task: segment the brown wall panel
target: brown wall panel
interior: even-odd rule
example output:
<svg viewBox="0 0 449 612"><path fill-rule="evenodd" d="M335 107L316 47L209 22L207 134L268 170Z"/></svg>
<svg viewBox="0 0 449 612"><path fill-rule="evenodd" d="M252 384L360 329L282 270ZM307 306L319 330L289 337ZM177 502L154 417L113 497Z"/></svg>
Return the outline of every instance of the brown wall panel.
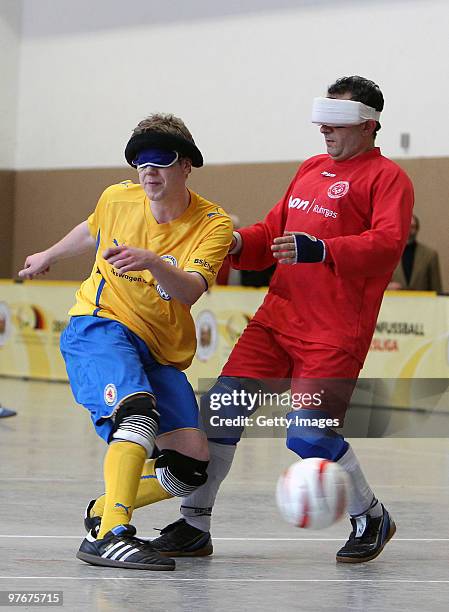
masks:
<svg viewBox="0 0 449 612"><path fill-rule="evenodd" d="M129 178L137 180L136 173L130 168L123 168L28 171L17 172L16 179L13 268L16 272L22 265L26 255L43 249L55 242L91 212L101 191L108 185ZM188 185L209 199L218 202L229 212L237 214L244 225L261 219L285 191L297 167L299 162L236 164L207 166L193 171ZM397 160L413 179L416 193L416 211L421 221L421 240L439 250L442 264L444 288L449 290L449 251L446 238L449 234L449 218L445 210L449 194L449 158L423 159ZM47 278L77 280L86 276L90 271L91 259L88 255L76 260L67 260L57 264Z"/></svg>
<svg viewBox="0 0 449 612"><path fill-rule="evenodd" d="M261 219L282 196L286 190L300 162L287 162L283 163L236 164L208 166L193 173L190 182L191 187L205 197L220 204L228 212L238 215L243 225L249 224Z"/></svg>
<svg viewBox="0 0 449 612"><path fill-rule="evenodd" d="M9 278L12 272L13 250L14 216L14 183L15 175L14 171L0 170L0 243L1 247L0 266L0 278Z"/></svg>
<svg viewBox="0 0 449 612"><path fill-rule="evenodd" d="M104 188L110 184L129 178L129 171L122 169L74 169L66 170L22 171L17 173L16 180L15 223L15 245L13 266L15 275L22 266L27 255L43 250L56 242L75 226L85 219L94 208L98 197ZM45 278L52 279L77 280L87 276L91 268L92 256L85 255L75 259L68 259L57 263Z"/></svg>
<svg viewBox="0 0 449 612"><path fill-rule="evenodd" d="M127 179L137 180L137 173L129 168L28 171L17 172L16 180L15 229L14 273L21 268L27 255L44 249L58 240L72 228L87 217L93 209L100 194L106 186ZM297 167L296 163L281 164L261 164L210 166L193 170L189 182L189 186L211 200L221 204L224 208L239 215L242 222L248 224L262 216L282 194ZM52 279L77 280L86 276L90 271L92 258L87 254L75 260L60 261L45 278Z"/></svg>

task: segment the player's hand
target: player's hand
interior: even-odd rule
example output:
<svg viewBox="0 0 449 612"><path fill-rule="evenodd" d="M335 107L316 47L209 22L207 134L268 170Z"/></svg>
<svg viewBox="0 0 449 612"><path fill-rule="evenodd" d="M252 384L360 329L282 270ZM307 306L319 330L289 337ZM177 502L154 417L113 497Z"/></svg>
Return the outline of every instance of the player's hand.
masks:
<svg viewBox="0 0 449 612"><path fill-rule="evenodd" d="M120 246L108 248L103 254L104 259L122 273L125 273L131 271L140 271L148 269L155 256L152 252L148 250L122 245Z"/></svg>
<svg viewBox="0 0 449 612"><path fill-rule="evenodd" d="M45 275L49 270L52 262L50 257L46 251L40 252L27 257L24 264L24 268L18 272L19 278L26 279L30 280L39 275Z"/></svg>
<svg viewBox="0 0 449 612"><path fill-rule="evenodd" d="M278 260L279 263L286 264L293 264L297 263L296 254L296 246L295 239L293 233L289 232L285 232L283 236L275 238L271 247L273 254L274 258Z"/></svg>
<svg viewBox="0 0 449 612"><path fill-rule="evenodd" d="M274 256L279 262L284 264L307 263L320 263L324 261L325 255L325 246L323 241L304 232L295 232L285 231L283 236L275 238L271 247Z"/></svg>

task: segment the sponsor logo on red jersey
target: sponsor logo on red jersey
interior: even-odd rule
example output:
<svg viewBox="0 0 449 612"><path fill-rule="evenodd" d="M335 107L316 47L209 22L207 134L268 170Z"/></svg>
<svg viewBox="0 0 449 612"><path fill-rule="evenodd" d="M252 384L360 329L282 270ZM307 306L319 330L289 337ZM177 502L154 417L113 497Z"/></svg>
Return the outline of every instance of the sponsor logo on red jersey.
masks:
<svg viewBox="0 0 449 612"><path fill-rule="evenodd" d="M290 196L289 201L289 205L288 203L289 208L295 208L299 210L306 210L309 208L310 202L309 200L304 200L298 197L296 197Z"/></svg>
<svg viewBox="0 0 449 612"><path fill-rule="evenodd" d="M316 198L314 198L311 203L309 200L303 200L302 198L290 196L288 205L290 209L291 208L304 211L308 214L311 212L322 215L327 218L329 217L335 219L338 217L338 213L328 208L324 207L319 204L316 204Z"/></svg>

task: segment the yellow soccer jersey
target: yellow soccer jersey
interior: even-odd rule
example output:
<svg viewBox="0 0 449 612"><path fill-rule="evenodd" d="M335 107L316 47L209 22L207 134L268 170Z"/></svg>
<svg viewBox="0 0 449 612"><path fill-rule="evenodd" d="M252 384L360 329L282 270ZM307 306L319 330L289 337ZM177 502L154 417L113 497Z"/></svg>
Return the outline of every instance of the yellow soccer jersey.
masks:
<svg viewBox="0 0 449 612"><path fill-rule="evenodd" d="M159 224L153 216L148 198L140 185L127 181L107 188L101 196L94 212L88 219L89 230L97 242L97 254L90 277L83 282L76 295L76 303L68 313L73 316L91 315L113 319L122 323L144 340L157 361L184 369L190 365L196 349L196 336L194 323L188 306L173 298L160 286L150 271L142 271L121 273L103 259L102 253L109 247L122 244L150 250L158 254L168 263L186 271L195 271L203 276L209 287L213 284L232 240L232 222L224 210L191 191L190 205L181 216L171 222Z"/></svg>

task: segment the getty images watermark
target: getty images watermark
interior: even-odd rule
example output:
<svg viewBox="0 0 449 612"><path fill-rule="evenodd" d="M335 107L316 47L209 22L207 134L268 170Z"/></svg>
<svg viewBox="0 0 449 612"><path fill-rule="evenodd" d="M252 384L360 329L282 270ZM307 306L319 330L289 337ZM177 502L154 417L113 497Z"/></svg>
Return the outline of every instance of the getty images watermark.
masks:
<svg viewBox="0 0 449 612"><path fill-rule="evenodd" d="M339 419L322 417L319 409L322 407L324 390L319 392L309 393L268 392L260 389L254 392L243 389L234 389L227 392L213 393L209 395L207 408L208 416L208 424L212 427L220 428L227 427L289 427L293 426L300 427L316 427L322 429L329 427L340 427ZM303 409L317 409L316 417L306 417L299 414L292 415L291 411L299 411ZM289 415L267 414L267 409L282 408L284 413L288 411ZM256 416L247 415L253 413L260 407L264 407L264 411ZM227 408L232 408L233 415L228 414ZM203 403L203 416L204 418L205 407ZM227 413L225 417L223 413Z"/></svg>
<svg viewBox="0 0 449 612"><path fill-rule="evenodd" d="M224 406L238 406L246 408L251 411L262 405L278 406L282 406L296 410L303 408L318 408L322 406L322 396L324 391L312 393L293 393L291 394L287 392L277 393L268 392L260 389L255 392L250 392L244 389L234 389L229 392L211 393L209 405L211 410L219 410Z"/></svg>
<svg viewBox="0 0 449 612"><path fill-rule="evenodd" d="M224 376L217 379L198 379L202 423L207 435L212 439L226 438L235 441L242 436L259 438L284 437L286 428L295 427L301 436L307 428L336 430L343 436L353 438L376 438L389 437L412 438L430 437L449 438L449 378L361 378L357 380L349 379L267 379L259 380Z"/></svg>

